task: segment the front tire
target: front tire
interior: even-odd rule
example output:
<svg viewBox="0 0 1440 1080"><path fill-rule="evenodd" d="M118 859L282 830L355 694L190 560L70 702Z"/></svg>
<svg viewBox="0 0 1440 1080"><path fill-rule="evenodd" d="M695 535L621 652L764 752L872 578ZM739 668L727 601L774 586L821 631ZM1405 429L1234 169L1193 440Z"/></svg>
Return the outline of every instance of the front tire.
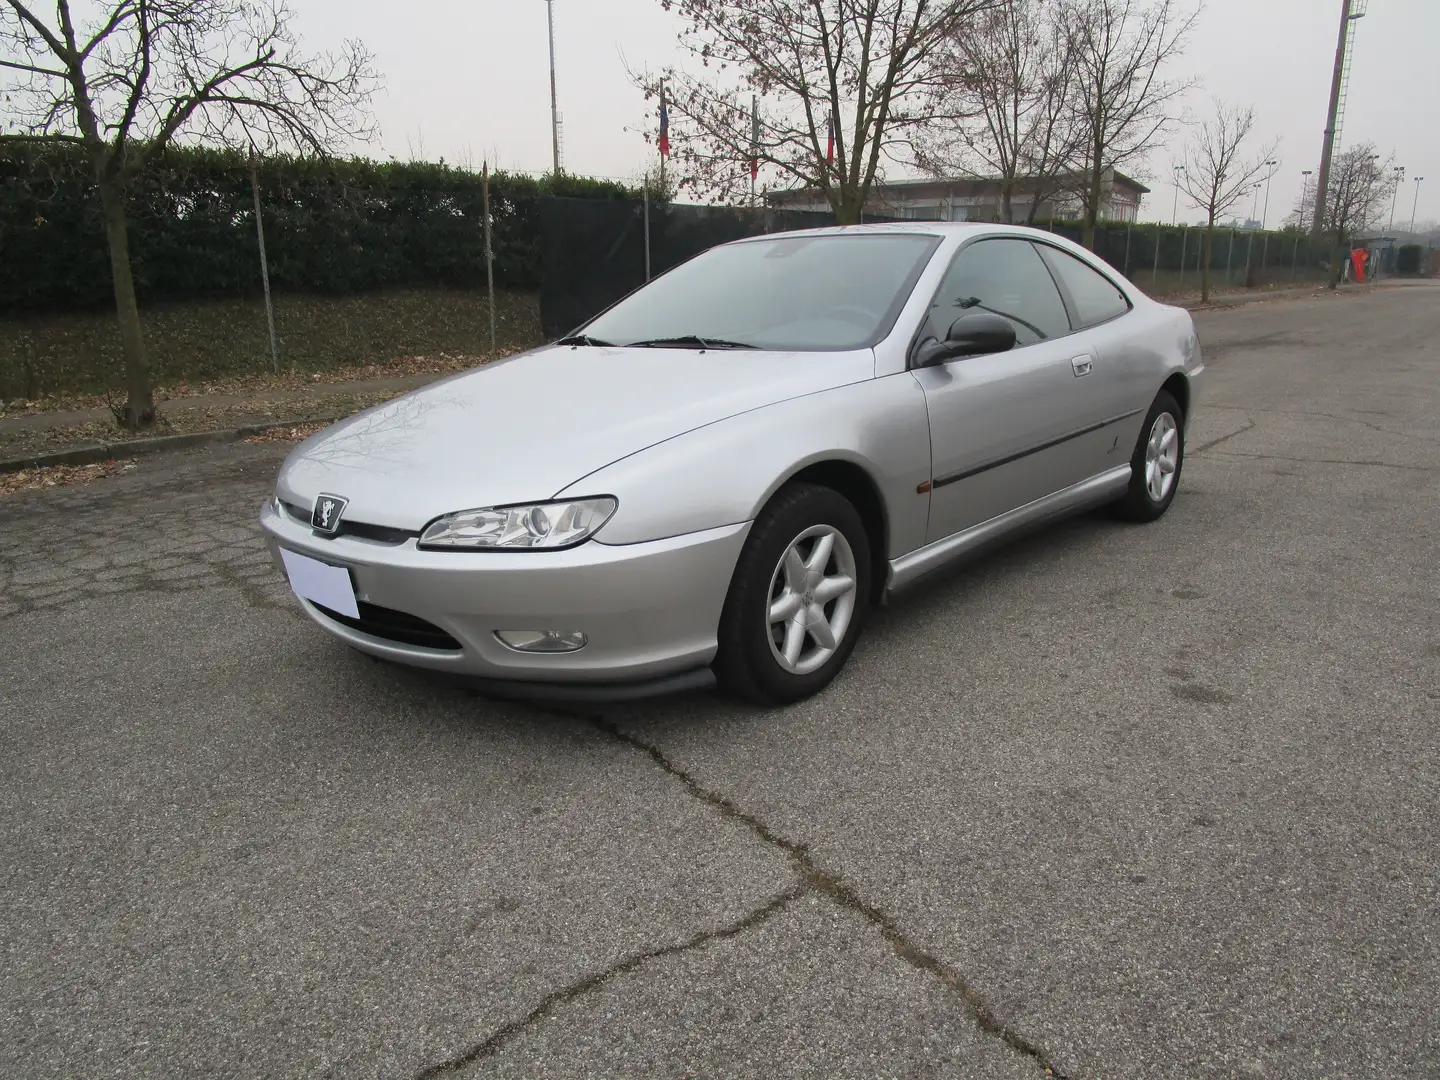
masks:
<svg viewBox="0 0 1440 1080"><path fill-rule="evenodd" d="M757 517L740 555L720 621L715 669L720 686L728 692L761 704L791 703L813 695L830 683L850 656L870 607L871 555L867 533L855 507L834 489L810 483L794 483L781 490Z"/></svg>
<svg viewBox="0 0 1440 1080"><path fill-rule="evenodd" d="M1154 400L1143 424L1131 462L1131 478L1127 494L1115 504L1116 512L1124 519L1139 522L1154 521L1164 514L1173 500L1178 488L1184 461L1184 417L1175 398L1163 389Z"/></svg>

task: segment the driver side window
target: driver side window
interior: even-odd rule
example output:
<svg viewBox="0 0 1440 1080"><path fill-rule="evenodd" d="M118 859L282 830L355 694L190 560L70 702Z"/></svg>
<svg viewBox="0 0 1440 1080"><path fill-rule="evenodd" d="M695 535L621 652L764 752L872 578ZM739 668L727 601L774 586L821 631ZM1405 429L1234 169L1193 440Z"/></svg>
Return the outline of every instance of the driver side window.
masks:
<svg viewBox="0 0 1440 1080"><path fill-rule="evenodd" d="M1072 332L1064 303L1043 260L1030 243L1011 239L987 239L972 243L956 254L930 310L926 334L942 340L953 322L967 313L988 312L1006 317L1015 328L1018 348Z"/></svg>

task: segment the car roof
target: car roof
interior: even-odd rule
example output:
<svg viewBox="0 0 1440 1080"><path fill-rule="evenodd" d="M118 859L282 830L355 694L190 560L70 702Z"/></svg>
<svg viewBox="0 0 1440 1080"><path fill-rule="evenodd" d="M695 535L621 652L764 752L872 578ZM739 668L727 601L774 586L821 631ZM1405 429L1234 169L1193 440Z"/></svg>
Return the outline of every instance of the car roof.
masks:
<svg viewBox="0 0 1440 1080"><path fill-rule="evenodd" d="M884 234L935 235L945 236L963 232L976 232L998 228L1024 228L1020 226L998 226L992 223L931 221L918 220L901 222L880 222L818 227L806 229L786 230L740 238L729 243L741 243L783 237ZM1036 233L1042 230L1028 230Z"/></svg>

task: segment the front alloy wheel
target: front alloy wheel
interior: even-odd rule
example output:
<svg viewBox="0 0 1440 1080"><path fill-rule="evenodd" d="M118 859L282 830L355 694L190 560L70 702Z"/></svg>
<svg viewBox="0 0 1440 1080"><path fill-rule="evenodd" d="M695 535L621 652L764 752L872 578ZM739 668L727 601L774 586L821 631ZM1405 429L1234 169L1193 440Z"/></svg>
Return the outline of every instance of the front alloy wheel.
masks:
<svg viewBox="0 0 1440 1080"><path fill-rule="evenodd" d="M1176 494L1184 461L1184 440L1183 415L1173 395L1163 389L1156 397L1147 414L1132 456L1130 485L1125 495L1113 507L1121 517L1138 522L1154 521L1165 513Z"/></svg>
<svg viewBox="0 0 1440 1080"><path fill-rule="evenodd" d="M764 704L792 703L819 692L835 677L853 648L869 606L871 579L869 539L857 510L846 498L832 488L810 483L794 483L781 490L757 517L739 557L718 628L718 649L714 667L722 686L731 693Z"/></svg>
<svg viewBox="0 0 1440 1080"><path fill-rule="evenodd" d="M814 671L834 655L840 641L844 641L855 606L856 579L854 554L842 531L821 523L805 530L791 542L772 574L768 619L770 644L773 657L788 672L801 675Z"/></svg>
<svg viewBox="0 0 1440 1080"><path fill-rule="evenodd" d="M1146 445L1145 462L1145 479L1147 490L1153 503L1161 503L1169 493L1175 479L1179 458L1179 431L1174 417L1169 412L1162 412L1155 419Z"/></svg>

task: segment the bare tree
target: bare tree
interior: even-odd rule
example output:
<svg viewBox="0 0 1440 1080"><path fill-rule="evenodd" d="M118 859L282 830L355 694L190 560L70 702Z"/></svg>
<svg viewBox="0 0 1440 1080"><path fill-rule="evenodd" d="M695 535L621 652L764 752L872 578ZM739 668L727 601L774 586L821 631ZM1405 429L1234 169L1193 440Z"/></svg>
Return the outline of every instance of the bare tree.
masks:
<svg viewBox="0 0 1440 1080"><path fill-rule="evenodd" d="M1209 302L1211 282L1211 262L1216 219L1241 203L1264 171L1279 143L1276 138L1254 157L1244 155L1244 146L1251 135L1254 123L1253 109L1229 105L1215 98L1213 116L1204 120L1186 149L1184 170L1178 174L1180 187L1190 202L1207 215L1202 261L1202 302Z"/></svg>
<svg viewBox="0 0 1440 1080"><path fill-rule="evenodd" d="M1181 54L1202 8L1185 6L1189 0L1069 0L1069 25L1072 38L1078 121L1082 130L1082 172L1079 195L1083 209L1084 243L1092 247L1108 172L1143 158L1159 140L1181 95L1194 85L1194 80L1167 80L1161 76L1165 67Z"/></svg>
<svg viewBox="0 0 1440 1080"><path fill-rule="evenodd" d="M104 217L128 392L122 420L132 428L150 424L155 418L152 384L143 341L130 259L126 208L129 185L174 140L192 139L271 150L286 145L320 153L368 134L366 104L377 83L369 55L361 44L349 41L338 55L302 54L283 0L113 0L85 7L94 14L82 21L73 17L70 0L55 0L53 16L42 16L32 0L0 0L0 72L10 76L7 88L18 105L18 137L68 140L84 146L92 166Z"/></svg>
<svg viewBox="0 0 1440 1080"><path fill-rule="evenodd" d="M938 61L946 44L973 15L997 6L1002 0L660 0L684 20L680 43L700 69L664 71L680 186L730 199L744 194L758 168L767 168L824 196L841 224L858 221L884 158L898 159L916 128L934 118L935 101L942 86ZM651 96L657 92L658 76L631 75Z"/></svg>
<svg viewBox="0 0 1440 1080"><path fill-rule="evenodd" d="M1323 208L1323 230L1334 234L1331 264L1330 287L1334 288L1340 280L1342 248L1356 235L1378 224L1397 181L1393 166L1393 157L1382 161L1373 143L1365 143L1339 154L1334 158Z"/></svg>
<svg viewBox="0 0 1440 1080"><path fill-rule="evenodd" d="M982 14L959 29L948 44L945 106L940 113L957 118L928 126L915 139L917 164L938 176L968 175L999 180L1001 218L1012 223L1016 192L1022 190L1030 199L1026 223L1033 224L1040 203L1060 192L1065 176L1073 170L1079 147L1079 127L1074 123L1072 45L1059 0L1006 0L1001 7Z"/></svg>

